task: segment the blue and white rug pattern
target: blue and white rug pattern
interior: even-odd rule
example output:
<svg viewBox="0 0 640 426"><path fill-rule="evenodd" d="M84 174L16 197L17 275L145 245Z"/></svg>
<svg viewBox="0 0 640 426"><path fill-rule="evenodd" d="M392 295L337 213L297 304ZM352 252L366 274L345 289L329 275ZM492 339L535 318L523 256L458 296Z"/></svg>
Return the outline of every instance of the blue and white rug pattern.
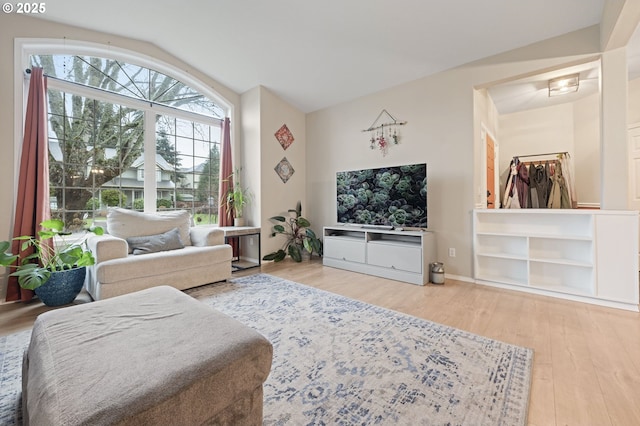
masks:
<svg viewBox="0 0 640 426"><path fill-rule="evenodd" d="M264 274L259 274L188 291L193 296L251 326L267 337L274 346L274 359L271 374L265 383L264 425L330 424L357 425L380 424L431 425L521 425L526 423L533 354L532 350L508 344Z"/></svg>
<svg viewBox="0 0 640 426"><path fill-rule="evenodd" d="M268 338L275 347L271 373L264 386L264 425L271 425L520 425L526 424L533 355L533 350L504 343L264 274L259 274L188 290L188 294L256 329ZM20 425L18 416L21 381L22 354L28 344L30 331L0 337L0 425Z"/></svg>
<svg viewBox="0 0 640 426"><path fill-rule="evenodd" d="M31 334L31 330L28 330L6 336L0 337L0 425L7 426L12 425L21 424L20 402L21 388L22 366L23 354L28 345Z"/></svg>

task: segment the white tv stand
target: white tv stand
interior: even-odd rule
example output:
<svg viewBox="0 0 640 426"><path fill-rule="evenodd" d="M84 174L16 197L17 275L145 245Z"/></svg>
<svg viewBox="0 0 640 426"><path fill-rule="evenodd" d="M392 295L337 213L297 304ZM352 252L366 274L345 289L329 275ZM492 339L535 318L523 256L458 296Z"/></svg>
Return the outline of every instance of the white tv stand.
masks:
<svg viewBox="0 0 640 426"><path fill-rule="evenodd" d="M323 265L401 281L424 286L429 280L429 264L436 261L436 244L434 232L425 231L402 231L366 228L344 225L325 227L323 231Z"/></svg>

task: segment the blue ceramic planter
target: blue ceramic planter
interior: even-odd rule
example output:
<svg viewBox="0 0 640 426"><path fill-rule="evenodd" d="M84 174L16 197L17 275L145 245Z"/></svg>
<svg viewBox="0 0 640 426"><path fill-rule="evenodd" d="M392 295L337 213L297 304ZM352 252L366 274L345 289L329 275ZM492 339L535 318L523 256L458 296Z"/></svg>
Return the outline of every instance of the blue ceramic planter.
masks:
<svg viewBox="0 0 640 426"><path fill-rule="evenodd" d="M69 270L52 272L49 280L44 284L34 290L36 294L46 306L58 306L68 304L72 302L83 288L86 272L86 267L82 267Z"/></svg>

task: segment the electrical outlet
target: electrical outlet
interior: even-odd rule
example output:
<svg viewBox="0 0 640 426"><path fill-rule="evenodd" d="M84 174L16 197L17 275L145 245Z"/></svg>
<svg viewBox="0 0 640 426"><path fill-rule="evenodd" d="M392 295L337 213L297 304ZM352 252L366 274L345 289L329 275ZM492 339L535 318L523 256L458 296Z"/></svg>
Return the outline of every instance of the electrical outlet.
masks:
<svg viewBox="0 0 640 426"><path fill-rule="evenodd" d="M456 257L456 249L454 248L449 248L449 257Z"/></svg>

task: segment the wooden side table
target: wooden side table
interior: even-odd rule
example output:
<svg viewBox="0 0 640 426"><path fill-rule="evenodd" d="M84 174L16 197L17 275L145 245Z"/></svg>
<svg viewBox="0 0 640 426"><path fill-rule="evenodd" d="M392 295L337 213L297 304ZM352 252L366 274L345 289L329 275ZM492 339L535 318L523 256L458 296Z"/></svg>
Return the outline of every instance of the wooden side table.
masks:
<svg viewBox="0 0 640 426"><path fill-rule="evenodd" d="M229 226L225 227L220 227L220 229L224 231L225 243L229 243L230 240L237 240L237 256L234 256L232 263L233 272L234 271L242 270L261 266L261 244L260 240L261 236L261 228L257 227L241 226L243 227ZM257 259L248 258L242 255L242 240L252 236L257 236Z"/></svg>

